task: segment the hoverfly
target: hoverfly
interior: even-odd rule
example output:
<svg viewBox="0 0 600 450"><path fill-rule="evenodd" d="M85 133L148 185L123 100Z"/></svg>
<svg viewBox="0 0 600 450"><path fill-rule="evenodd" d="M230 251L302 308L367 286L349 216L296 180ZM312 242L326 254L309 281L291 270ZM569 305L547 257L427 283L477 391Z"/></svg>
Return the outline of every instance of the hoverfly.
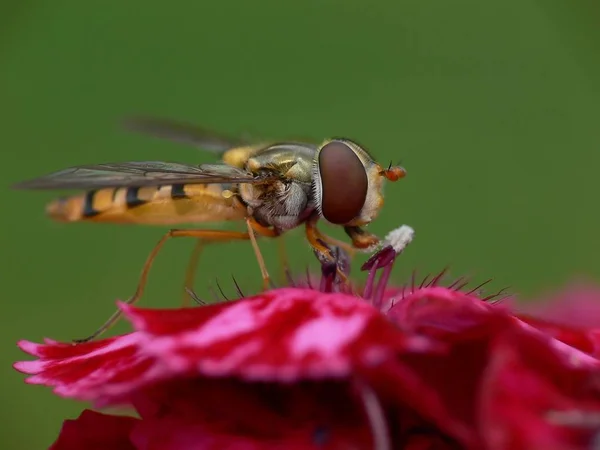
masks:
<svg viewBox="0 0 600 450"><path fill-rule="evenodd" d="M172 229L163 236L147 258L135 292L126 302L133 303L142 296L149 270L160 249L169 238L192 237L205 242L243 240L251 241L262 275L264 289L269 285L269 275L256 241L257 236L274 238L304 223L306 238L321 261L333 261L332 246L341 246L350 251L373 248L380 239L362 229L378 215L383 203L383 180L395 181L405 176L405 170L399 166L382 167L355 141L344 138L327 139L319 145L313 143L292 141L261 143L227 137L198 127L165 119L137 117L126 121L124 126L131 131L194 146L220 155L221 163L194 165L157 161L128 162L75 166L15 185L19 189L76 189L84 193L56 199L48 204L46 211L52 219L63 222L101 222L169 225L229 221L245 221L246 231L195 229ZM334 225L342 226L352 242L350 246L318 231L317 222L322 218ZM121 315L117 312L91 336L75 342L91 341L108 329Z"/></svg>

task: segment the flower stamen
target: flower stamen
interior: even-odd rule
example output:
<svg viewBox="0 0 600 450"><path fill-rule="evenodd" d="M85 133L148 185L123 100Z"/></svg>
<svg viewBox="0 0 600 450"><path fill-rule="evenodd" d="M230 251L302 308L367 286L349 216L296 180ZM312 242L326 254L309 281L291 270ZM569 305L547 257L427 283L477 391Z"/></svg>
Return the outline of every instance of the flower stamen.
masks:
<svg viewBox="0 0 600 450"><path fill-rule="evenodd" d="M307 265L306 272L306 282L309 289L314 289L311 280L310 269Z"/></svg>
<svg viewBox="0 0 600 450"><path fill-rule="evenodd" d="M474 288L470 291L466 293L466 295L470 295L475 293L484 286L490 283L490 282L494 280L490 278L490 279L487 280L483 282Z"/></svg>
<svg viewBox="0 0 600 450"><path fill-rule="evenodd" d="M372 388L363 382L356 379L354 383L362 402L364 409L371 431L373 442L373 448L380 450L387 450L392 448L389 432L383 406Z"/></svg>
<svg viewBox="0 0 600 450"><path fill-rule="evenodd" d="M387 286L391 273L393 267L395 262L395 257L390 263L385 266L378 282L373 303L374 307L381 308L383 301L385 290Z"/></svg>
<svg viewBox="0 0 600 450"><path fill-rule="evenodd" d="M218 281L218 277L217 279L216 277L215 282L219 291L221 295L225 301L230 301L230 299L225 295L223 290Z"/></svg>
<svg viewBox="0 0 600 450"><path fill-rule="evenodd" d="M371 301L374 307L381 308L383 301L386 286L389 280L396 257L401 254L414 237L414 229L407 225L403 225L388 234L385 239L382 248L376 253L369 258L361 268L364 271L369 271L363 294L364 298ZM375 277L376 271L381 268L384 268L376 287L375 284Z"/></svg>
<svg viewBox="0 0 600 450"><path fill-rule="evenodd" d="M205 306L209 303L205 301L198 297L197 293L192 289L186 286L185 288L186 292L190 297L193 301L200 305Z"/></svg>
<svg viewBox="0 0 600 450"><path fill-rule="evenodd" d="M428 275L426 275L422 281L419 286L419 290L420 289L424 288L425 284L427 281L429 277L429 273Z"/></svg>
<svg viewBox="0 0 600 450"><path fill-rule="evenodd" d="M466 278L463 276L462 276L458 278L448 286L447 287L448 289L452 289ZM462 286L468 284L468 280L467 283Z"/></svg>
<svg viewBox="0 0 600 450"><path fill-rule="evenodd" d="M504 287L496 293L481 299L483 301L489 301L494 300L490 303L497 303L510 296L510 294L508 293L504 293L511 287Z"/></svg>
<svg viewBox="0 0 600 450"><path fill-rule="evenodd" d="M321 264L321 271L320 292L329 292L340 291L340 287L348 278L350 271L350 260L349 256L345 250L337 246L328 246L331 254L335 259L332 261L324 258L320 253L315 251L315 253Z"/></svg>
<svg viewBox="0 0 600 450"><path fill-rule="evenodd" d="M428 283L426 287L433 287L438 286L438 284L441 280L446 274L449 269L450 268L446 267Z"/></svg>
<svg viewBox="0 0 600 450"><path fill-rule="evenodd" d="M212 285L210 285L209 284L208 289L213 298L213 302L219 302L222 300L217 293Z"/></svg>
<svg viewBox="0 0 600 450"><path fill-rule="evenodd" d="M289 266L286 265L284 272L287 282L291 287L296 287L296 284L294 279L291 273Z"/></svg>
<svg viewBox="0 0 600 450"><path fill-rule="evenodd" d="M337 266L336 262L327 262L321 264L321 270L322 274L320 282L320 292L332 292L333 286L333 282L337 274Z"/></svg>
<svg viewBox="0 0 600 450"><path fill-rule="evenodd" d="M457 286L454 287L454 290L458 292L459 291L465 287L469 284L469 280L467 280Z"/></svg>
<svg viewBox="0 0 600 450"><path fill-rule="evenodd" d="M240 297L240 298L244 298L245 296L238 283L233 274L232 275L232 279L236 288L237 292Z"/></svg>

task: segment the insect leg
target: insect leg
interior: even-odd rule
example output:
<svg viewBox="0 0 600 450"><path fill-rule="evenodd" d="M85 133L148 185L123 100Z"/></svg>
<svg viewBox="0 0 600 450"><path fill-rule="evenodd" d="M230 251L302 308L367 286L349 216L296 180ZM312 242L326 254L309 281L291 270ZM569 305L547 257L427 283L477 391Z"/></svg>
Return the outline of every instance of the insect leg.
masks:
<svg viewBox="0 0 600 450"><path fill-rule="evenodd" d="M342 249L352 258L356 254L357 250L355 247L345 242L339 240L330 236L320 233L320 236L323 241L333 247L338 247Z"/></svg>
<svg viewBox="0 0 600 450"><path fill-rule="evenodd" d="M323 234L319 231L316 225L318 221L318 215L314 215L306 221L305 230L307 239L314 251L318 253L317 255L318 259L322 262L326 260L332 262L336 262L336 259L332 252L328 246L326 241L341 243L340 247L345 250L349 245L339 241L338 241ZM344 272L338 267L336 272L342 281L346 281L347 278Z"/></svg>
<svg viewBox="0 0 600 450"><path fill-rule="evenodd" d="M199 259L203 250L204 246L207 242L201 239L198 239L191 253L186 272L184 284L184 290L183 295L182 306L186 307L190 304L189 300L193 297L189 294L189 290L193 290L194 281Z"/></svg>
<svg viewBox="0 0 600 450"><path fill-rule="evenodd" d="M279 232L277 230L262 226L251 217L246 218L249 238L251 241L261 272L263 280L263 290L268 290L270 283L270 277L266 268L265 262L257 242L256 239L255 233L267 237L275 237L279 236Z"/></svg>
<svg viewBox="0 0 600 450"><path fill-rule="evenodd" d="M323 236L317 228L316 225L316 221L310 220L306 222L306 236L309 243L314 250L318 252L322 255L328 260L333 261L334 259L329 248L327 246Z"/></svg>
<svg viewBox="0 0 600 450"><path fill-rule="evenodd" d="M254 231L260 235L268 237L276 237L280 234L271 229L258 224L254 219L249 219L251 224L248 233L250 241L251 240L255 254L263 275L263 279L265 290L268 286L270 277L269 276L257 243L253 238ZM204 246L211 242L205 240L199 239L192 251L186 272L183 299L183 305L188 306L190 297L188 290L192 288L199 259ZM282 240L278 240L280 253L282 255L284 271L287 267L287 261Z"/></svg>
<svg viewBox="0 0 600 450"><path fill-rule="evenodd" d="M314 215L314 218L309 219L306 224L307 228L307 233L311 233L315 240L317 239L330 246L342 248L351 258L357 253L357 248L361 248L349 244L332 237L324 234L319 231L316 226L317 220L314 219L319 217ZM309 241L314 248L317 248L312 244L311 239L307 234Z"/></svg>
<svg viewBox="0 0 600 450"><path fill-rule="evenodd" d="M158 242L150 253L143 267L141 275L134 295L125 302L128 304L133 304L140 299L144 291L150 269L157 255L166 242L171 238L180 237L193 237L210 241L248 240L250 237L249 233L224 230L199 230L173 229L166 233ZM116 310L102 326L91 335L85 338L75 340L75 343L80 343L87 342L94 339L102 334L115 324L122 314L122 310Z"/></svg>
<svg viewBox="0 0 600 450"><path fill-rule="evenodd" d="M352 239L352 243L355 248L365 249L369 249L374 247L379 244L380 240L377 236L357 226L345 226L344 229L348 236Z"/></svg>

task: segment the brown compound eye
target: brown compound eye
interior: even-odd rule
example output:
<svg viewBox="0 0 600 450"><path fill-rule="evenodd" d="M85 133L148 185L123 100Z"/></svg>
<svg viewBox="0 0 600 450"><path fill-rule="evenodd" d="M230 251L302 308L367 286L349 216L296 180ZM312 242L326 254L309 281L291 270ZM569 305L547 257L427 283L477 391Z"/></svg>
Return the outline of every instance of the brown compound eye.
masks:
<svg viewBox="0 0 600 450"><path fill-rule="evenodd" d="M343 142L333 141L323 146L319 153L318 162L321 181L321 208L324 218L334 224L346 224L356 217L360 212L365 202L368 186L368 179L364 165L350 146Z"/></svg>

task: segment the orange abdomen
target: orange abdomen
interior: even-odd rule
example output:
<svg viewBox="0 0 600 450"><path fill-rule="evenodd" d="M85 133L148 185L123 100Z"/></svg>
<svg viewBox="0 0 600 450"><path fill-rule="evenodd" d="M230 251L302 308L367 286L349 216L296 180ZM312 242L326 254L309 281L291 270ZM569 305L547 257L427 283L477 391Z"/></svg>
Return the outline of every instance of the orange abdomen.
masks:
<svg viewBox="0 0 600 450"><path fill-rule="evenodd" d="M231 196L224 196L221 185L179 184L156 187L137 187L109 188L89 191L79 195L58 199L50 203L46 209L48 215L53 219L60 222L76 222L81 221L167 225L186 223L233 220L239 220L245 217L245 208L235 208Z"/></svg>

